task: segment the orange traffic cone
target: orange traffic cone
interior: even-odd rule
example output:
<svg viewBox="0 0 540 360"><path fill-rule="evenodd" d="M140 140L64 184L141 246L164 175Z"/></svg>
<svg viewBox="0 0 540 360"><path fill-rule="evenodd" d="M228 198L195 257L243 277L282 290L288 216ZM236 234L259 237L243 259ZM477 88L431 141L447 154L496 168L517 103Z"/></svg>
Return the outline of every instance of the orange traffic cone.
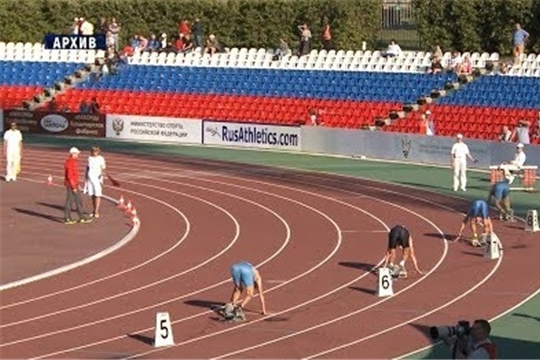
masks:
<svg viewBox="0 0 540 360"><path fill-rule="evenodd" d="M132 218L137 218L137 211L135 207L133 207L130 214Z"/></svg>
<svg viewBox="0 0 540 360"><path fill-rule="evenodd" d="M121 196L118 202L118 208L120 209L124 209L125 207L125 201L123 196Z"/></svg>
<svg viewBox="0 0 540 360"><path fill-rule="evenodd" d="M53 184L53 179L51 175L50 174L47 178L47 184L48 186L52 186Z"/></svg>
<svg viewBox="0 0 540 360"><path fill-rule="evenodd" d="M125 206L126 213L129 212L131 212L132 206L132 205L131 201L128 201L126 207Z"/></svg>

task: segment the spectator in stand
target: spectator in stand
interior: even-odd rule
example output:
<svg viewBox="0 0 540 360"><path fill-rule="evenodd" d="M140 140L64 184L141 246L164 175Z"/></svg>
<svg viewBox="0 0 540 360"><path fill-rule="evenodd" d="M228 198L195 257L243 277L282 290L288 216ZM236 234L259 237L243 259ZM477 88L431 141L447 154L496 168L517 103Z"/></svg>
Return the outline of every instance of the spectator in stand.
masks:
<svg viewBox="0 0 540 360"><path fill-rule="evenodd" d="M150 38L148 41L148 43L145 49L145 51L153 52L158 51L161 46L160 47L160 43L157 39L155 34L151 34Z"/></svg>
<svg viewBox="0 0 540 360"><path fill-rule="evenodd" d="M509 127L505 125L502 128L501 134L499 136L499 140L502 142L511 142L512 140L513 133L512 132L509 128Z"/></svg>
<svg viewBox="0 0 540 360"><path fill-rule="evenodd" d="M523 119L519 121L517 126L514 131L512 138L512 140L526 145L530 144L530 122L526 120Z"/></svg>
<svg viewBox="0 0 540 360"><path fill-rule="evenodd" d="M131 46L132 45L127 45L123 48L122 52L128 57L132 57L134 55L135 51Z"/></svg>
<svg viewBox="0 0 540 360"><path fill-rule="evenodd" d="M102 34L107 34L109 31L107 20L105 17L101 17L99 21L99 33Z"/></svg>
<svg viewBox="0 0 540 360"><path fill-rule="evenodd" d="M194 43L195 48L202 48L203 46L204 30L199 18L196 18L192 26L192 30Z"/></svg>
<svg viewBox="0 0 540 360"><path fill-rule="evenodd" d="M135 34L132 38L130 44L133 49L133 50L135 53L139 52L142 44L141 41L140 36L137 34Z"/></svg>
<svg viewBox="0 0 540 360"><path fill-rule="evenodd" d="M187 34L189 35L185 35L183 41L183 46L182 51L185 53L189 52L194 50L194 44L192 40L191 35Z"/></svg>
<svg viewBox="0 0 540 360"><path fill-rule="evenodd" d="M139 51L145 51L147 47L148 43L148 39L142 36L139 36L140 45L139 47Z"/></svg>
<svg viewBox="0 0 540 360"><path fill-rule="evenodd" d="M452 54L451 58L449 61L447 69L448 72L454 72L458 74L459 74L461 67L463 61L458 51L453 51Z"/></svg>
<svg viewBox="0 0 540 360"><path fill-rule="evenodd" d="M434 49L432 54L431 56L431 60L434 60L432 59L437 58L442 59L444 54L443 53L441 48L438 44Z"/></svg>
<svg viewBox="0 0 540 360"><path fill-rule="evenodd" d="M92 114L99 114L100 106L98 103L96 98L94 96L91 101L89 105L91 115Z"/></svg>
<svg viewBox="0 0 540 360"><path fill-rule="evenodd" d="M216 53L222 52L221 51L221 47L214 34L211 34L207 40L205 51L205 53L212 55Z"/></svg>
<svg viewBox="0 0 540 360"><path fill-rule="evenodd" d="M81 17L80 19L81 23L80 27L81 33L82 35L89 36L94 34L94 25L92 24L88 21Z"/></svg>
<svg viewBox="0 0 540 360"><path fill-rule="evenodd" d="M161 44L160 48L164 50L168 48L169 44L167 35L166 33L162 33L160 43Z"/></svg>
<svg viewBox="0 0 540 360"><path fill-rule="evenodd" d="M72 26L72 29L71 34L74 35L81 35L82 33L81 27L82 23L81 19L82 18L76 17Z"/></svg>
<svg viewBox="0 0 540 360"><path fill-rule="evenodd" d="M117 21L115 17L113 17L108 27L108 29L111 33L114 39L115 49L117 52L119 48L119 33L121 29L120 25Z"/></svg>
<svg viewBox="0 0 540 360"><path fill-rule="evenodd" d="M513 34L513 41L514 49L513 47L514 59L514 64L519 66L521 62L521 57L524 53L525 44L529 38L530 34L521 27L520 23L515 23L515 30Z"/></svg>
<svg viewBox="0 0 540 360"><path fill-rule="evenodd" d="M318 110L314 108L310 108L308 112L309 116L309 123L306 125L316 126L320 125L319 122L319 114Z"/></svg>
<svg viewBox="0 0 540 360"><path fill-rule="evenodd" d="M116 48L115 43L115 39L111 32L109 31L107 31L106 34L106 43L107 49L112 49L114 50Z"/></svg>
<svg viewBox="0 0 540 360"><path fill-rule="evenodd" d="M440 57L433 57L432 55L431 62L431 66L428 68L427 73L434 74L435 74L439 73L443 71L442 58Z"/></svg>
<svg viewBox="0 0 540 360"><path fill-rule="evenodd" d="M472 72L472 62L471 58L469 54L466 54L463 59L463 61L461 65L459 67L459 75L470 75Z"/></svg>
<svg viewBox="0 0 540 360"><path fill-rule="evenodd" d="M322 33L321 38L322 36L322 43L325 50L329 51L335 48L334 47L332 36L331 28L327 20L326 19L323 25Z"/></svg>
<svg viewBox="0 0 540 360"><path fill-rule="evenodd" d="M174 46L174 51L178 53L182 52L184 47L184 41L182 36L180 34L175 41Z"/></svg>
<svg viewBox="0 0 540 360"><path fill-rule="evenodd" d="M434 127L432 123L428 118L428 117L431 113L429 110L425 112L427 113L422 114L419 121L419 134L430 136L434 135L433 127Z"/></svg>
<svg viewBox="0 0 540 360"><path fill-rule="evenodd" d="M79 110L80 113L84 114L88 114L90 113L90 109L87 103L83 100L80 105Z"/></svg>
<svg viewBox="0 0 540 360"><path fill-rule="evenodd" d="M435 124L433 119L431 116L431 111L429 110L428 109L425 113L426 124L427 126L426 135L432 136L435 135Z"/></svg>
<svg viewBox="0 0 540 360"><path fill-rule="evenodd" d="M381 55L384 57L395 57L399 55L402 51L400 46L394 41L396 40L391 40L390 45L389 43L387 50Z"/></svg>
<svg viewBox="0 0 540 360"><path fill-rule="evenodd" d="M280 43L278 49L277 48L272 59L275 61L281 60L284 56L292 55L290 54L292 53L288 44L283 38L280 38Z"/></svg>
<svg viewBox="0 0 540 360"><path fill-rule="evenodd" d="M299 56L307 55L310 51L312 35L311 31L306 23L302 25L298 26L299 31L300 35L300 39Z"/></svg>
<svg viewBox="0 0 540 360"><path fill-rule="evenodd" d="M180 36L184 37L191 34L191 30L190 28L189 21L186 19L179 21L178 31L180 35Z"/></svg>

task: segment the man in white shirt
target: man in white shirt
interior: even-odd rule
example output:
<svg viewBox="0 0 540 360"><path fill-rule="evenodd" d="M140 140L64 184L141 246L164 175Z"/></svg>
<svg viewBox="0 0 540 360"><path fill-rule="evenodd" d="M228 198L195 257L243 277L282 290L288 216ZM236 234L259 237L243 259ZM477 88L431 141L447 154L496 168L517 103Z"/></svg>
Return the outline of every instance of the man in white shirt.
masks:
<svg viewBox="0 0 540 360"><path fill-rule="evenodd" d="M16 181L18 173L19 173L22 154L22 143L23 139L22 134L18 128L16 123L12 121L10 129L5 132L4 137L4 150L6 158L6 174L5 179L7 182L12 181Z"/></svg>
<svg viewBox="0 0 540 360"><path fill-rule="evenodd" d="M517 146L516 154L515 155L514 160L509 163L503 163L499 168L504 171L505 178L508 180L509 184L512 184L515 179L513 172L519 172L524 165L526 161L526 155L524 151L524 146L521 142Z"/></svg>
<svg viewBox="0 0 540 360"><path fill-rule="evenodd" d="M106 163L104 157L100 153L100 148L96 146L91 149L91 154L88 159L88 163L86 171L86 175L84 193L92 197L93 209L92 217L96 218L100 217L100 212L101 199L103 192L104 172L106 168Z"/></svg>
<svg viewBox="0 0 540 360"><path fill-rule="evenodd" d="M451 150L451 166L453 170L454 174L453 181L453 190L457 192L459 187L462 191L466 191L467 179L467 158L474 162L478 162L470 155L469 147L463 142L463 134L458 134L456 138L457 140L453 146Z"/></svg>
<svg viewBox="0 0 540 360"><path fill-rule="evenodd" d="M389 57L393 57L398 56L401 52L402 51L400 47L395 41L396 40L391 40L390 44L389 44L387 49L385 53L384 51L384 56Z"/></svg>

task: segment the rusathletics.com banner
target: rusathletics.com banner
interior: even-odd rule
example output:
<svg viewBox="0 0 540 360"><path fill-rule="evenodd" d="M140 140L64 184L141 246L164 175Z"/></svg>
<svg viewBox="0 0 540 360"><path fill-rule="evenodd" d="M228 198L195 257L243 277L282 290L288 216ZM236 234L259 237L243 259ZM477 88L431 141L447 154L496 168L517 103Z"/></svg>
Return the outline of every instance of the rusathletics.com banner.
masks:
<svg viewBox="0 0 540 360"><path fill-rule="evenodd" d="M301 150L301 128L296 126L281 126L250 123L238 123L214 121L203 121L203 143L209 145L216 145L242 147L293 150Z"/></svg>
<svg viewBox="0 0 540 360"><path fill-rule="evenodd" d="M194 119L184 119L160 117L154 117L130 115L107 115L106 124L106 137L116 139L136 140L166 142L189 143L202 144L202 121Z"/></svg>

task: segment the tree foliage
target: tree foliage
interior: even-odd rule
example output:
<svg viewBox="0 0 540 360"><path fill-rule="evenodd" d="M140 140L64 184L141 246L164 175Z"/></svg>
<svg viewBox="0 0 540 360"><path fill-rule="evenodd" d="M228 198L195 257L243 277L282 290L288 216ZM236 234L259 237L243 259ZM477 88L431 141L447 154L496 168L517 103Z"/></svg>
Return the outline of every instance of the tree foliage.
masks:
<svg viewBox="0 0 540 360"><path fill-rule="evenodd" d="M369 44L375 41L380 21L381 0L0 0L0 41L25 42L41 42L45 33L65 33L75 17L83 16L97 27L99 18L103 16L109 18L115 16L122 25L121 38L126 43L133 34L148 36L153 33L157 35L164 32L171 38L177 34L179 20L185 18L192 20L198 17L202 20L206 34L214 33L223 44L232 47L277 47L280 37L284 37L291 45L298 41L298 32L297 27L300 23L307 22L313 34L313 47L321 47L322 22L327 18L332 26L334 38L337 47L347 49L360 48L363 40Z"/></svg>
<svg viewBox="0 0 540 360"><path fill-rule="evenodd" d="M445 50L455 49L459 51L479 51L498 52L502 54L510 54L512 50L512 35L515 23L519 22L532 35L527 46L529 51L540 52L540 0L422 0L412 0L421 40L430 48L438 44Z"/></svg>

